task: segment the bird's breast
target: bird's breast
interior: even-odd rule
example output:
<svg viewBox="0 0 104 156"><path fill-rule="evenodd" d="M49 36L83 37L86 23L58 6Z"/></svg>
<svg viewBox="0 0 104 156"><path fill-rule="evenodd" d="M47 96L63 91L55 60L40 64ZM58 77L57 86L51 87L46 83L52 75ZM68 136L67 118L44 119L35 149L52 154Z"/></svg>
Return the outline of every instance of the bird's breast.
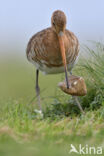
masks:
<svg viewBox="0 0 104 156"><path fill-rule="evenodd" d="M52 31L51 28L49 28L47 29L42 31L33 36L30 40L28 44L27 51L27 56L28 60L36 66L36 68L37 68L45 73L50 74L59 73L64 72L64 70L61 53L60 50L58 38L55 32ZM76 59L78 51L77 48L78 50L77 43L78 45L76 38L71 36L68 32L67 32L64 38L64 42L65 48L66 57L68 68L69 69L71 69Z"/></svg>

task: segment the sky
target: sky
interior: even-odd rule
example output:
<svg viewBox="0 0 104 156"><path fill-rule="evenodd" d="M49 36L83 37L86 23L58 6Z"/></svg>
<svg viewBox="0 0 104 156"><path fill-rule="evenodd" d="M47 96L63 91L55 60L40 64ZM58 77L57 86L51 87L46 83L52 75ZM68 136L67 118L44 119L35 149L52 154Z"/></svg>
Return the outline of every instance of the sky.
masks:
<svg viewBox="0 0 104 156"><path fill-rule="evenodd" d="M0 49L0 53L6 53L11 50L12 52L16 48L20 50L24 53L26 48L27 43L30 37L37 32L45 28L50 27L51 23L51 16L54 10L61 10L65 12L67 19L67 29L68 29L75 33L79 40L80 44L84 43L88 40L104 41L104 0L42 0L0 0Z"/></svg>

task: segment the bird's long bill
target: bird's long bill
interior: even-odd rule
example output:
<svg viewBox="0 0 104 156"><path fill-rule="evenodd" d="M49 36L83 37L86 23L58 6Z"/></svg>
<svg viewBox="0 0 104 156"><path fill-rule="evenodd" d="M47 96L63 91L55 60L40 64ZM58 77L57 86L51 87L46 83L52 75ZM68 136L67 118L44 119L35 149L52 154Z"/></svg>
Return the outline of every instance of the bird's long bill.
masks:
<svg viewBox="0 0 104 156"><path fill-rule="evenodd" d="M64 45L63 36L64 35L60 34L58 35L60 48L63 62L65 71L65 75L67 88L69 88L68 76L67 71L67 67L66 58L65 49Z"/></svg>

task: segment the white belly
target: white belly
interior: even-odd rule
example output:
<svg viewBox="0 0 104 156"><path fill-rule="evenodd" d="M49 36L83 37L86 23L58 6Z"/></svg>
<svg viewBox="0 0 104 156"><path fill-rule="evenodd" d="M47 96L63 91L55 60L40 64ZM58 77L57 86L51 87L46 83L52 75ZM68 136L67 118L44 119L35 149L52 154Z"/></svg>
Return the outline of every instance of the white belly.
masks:
<svg viewBox="0 0 104 156"><path fill-rule="evenodd" d="M44 64L40 65L37 63L32 61L32 62L35 66L37 70L38 69L44 74L54 74L63 73L64 71L64 66L58 67L48 67L45 65ZM75 63L76 62L69 64L67 65L68 71L71 71Z"/></svg>

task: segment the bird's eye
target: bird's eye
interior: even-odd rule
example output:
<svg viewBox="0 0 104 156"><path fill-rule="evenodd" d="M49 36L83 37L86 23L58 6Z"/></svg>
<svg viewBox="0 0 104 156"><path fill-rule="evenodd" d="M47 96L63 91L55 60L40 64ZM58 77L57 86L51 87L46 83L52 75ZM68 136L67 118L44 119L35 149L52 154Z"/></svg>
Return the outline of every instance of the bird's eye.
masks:
<svg viewBox="0 0 104 156"><path fill-rule="evenodd" d="M55 22L53 22L54 27L55 26Z"/></svg>

